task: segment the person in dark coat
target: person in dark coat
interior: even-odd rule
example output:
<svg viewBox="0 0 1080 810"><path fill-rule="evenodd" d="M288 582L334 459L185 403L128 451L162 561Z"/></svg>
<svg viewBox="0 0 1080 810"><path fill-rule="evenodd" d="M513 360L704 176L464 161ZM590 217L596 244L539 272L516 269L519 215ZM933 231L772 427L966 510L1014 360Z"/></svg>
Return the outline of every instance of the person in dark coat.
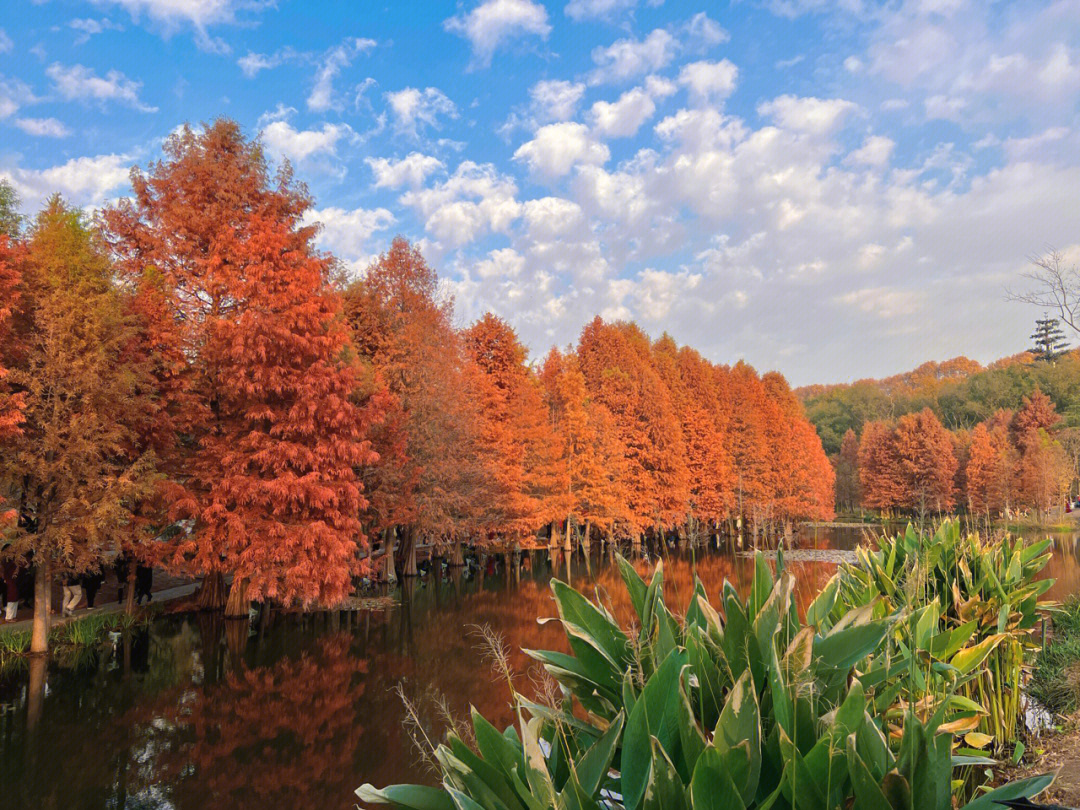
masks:
<svg viewBox="0 0 1080 810"><path fill-rule="evenodd" d="M130 570L130 559L125 551L116 557L113 565L113 569L118 581L118 604L123 603Z"/></svg>
<svg viewBox="0 0 1080 810"><path fill-rule="evenodd" d="M84 573L80 578L86 598L88 609L93 609L96 595L104 581L104 576L99 566Z"/></svg>
<svg viewBox="0 0 1080 810"><path fill-rule="evenodd" d="M153 568L149 566L141 565L136 566L135 587L135 598L136 604L141 604L144 596L148 603L153 597L151 592L153 580Z"/></svg>

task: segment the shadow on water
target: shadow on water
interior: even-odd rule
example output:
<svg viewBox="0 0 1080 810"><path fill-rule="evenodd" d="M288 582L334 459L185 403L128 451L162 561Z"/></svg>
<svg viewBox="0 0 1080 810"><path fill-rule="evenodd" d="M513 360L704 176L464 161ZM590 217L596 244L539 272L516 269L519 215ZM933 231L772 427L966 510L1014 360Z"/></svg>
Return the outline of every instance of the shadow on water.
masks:
<svg viewBox="0 0 1080 810"><path fill-rule="evenodd" d="M425 731L438 738L446 727L441 702L457 717L466 717L470 704L502 726L512 721L507 690L480 655L474 626L487 624L505 639L519 690L528 693L543 687L531 660L519 651L523 647L564 648L557 624L539 625L536 618L556 615L547 585L553 569L578 586L595 585L621 619L631 610L610 557L595 547L590 562L526 552L519 561L494 559L479 569L450 569L407 581L395 594L401 605L386 611L334 612L300 615L270 613L251 622L230 622L210 613L160 618L150 627L120 636L75 660L12 669L0 682L0 808L217 808L320 807L337 810L356 806L352 791L363 782L434 781L412 749L395 687L399 684L417 707ZM694 561L681 555L666 558L665 590L669 605L684 607L691 593L694 568L712 596L727 578L744 590L754 562L744 557L699 553ZM1080 588L1080 548L1075 537L1058 536L1048 575L1059 579L1052 596L1062 598ZM797 597L802 610L835 571L834 564L814 559L789 563L797 578ZM804 534L800 549L850 549L860 540L859 532L830 529Z"/></svg>

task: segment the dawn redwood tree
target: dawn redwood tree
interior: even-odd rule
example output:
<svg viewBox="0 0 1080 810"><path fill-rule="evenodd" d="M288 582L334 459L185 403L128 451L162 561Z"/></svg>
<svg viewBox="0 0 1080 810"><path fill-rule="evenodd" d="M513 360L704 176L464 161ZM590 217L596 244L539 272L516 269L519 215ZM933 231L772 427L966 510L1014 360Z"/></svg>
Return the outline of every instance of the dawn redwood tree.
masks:
<svg viewBox="0 0 1080 810"><path fill-rule="evenodd" d="M500 495L491 529L496 534L522 539L543 526L564 518L570 506L567 490L566 469L560 457L560 448L551 427L539 383L526 365L527 351L512 328L501 319L488 312L463 333L465 351L487 382L481 387L480 410L494 464L494 480Z"/></svg>
<svg viewBox="0 0 1080 810"><path fill-rule="evenodd" d="M836 458L835 471L835 480L836 502L839 509L850 511L856 510L861 502L860 494L858 459L859 443L854 431L849 428L845 433L842 439L839 452Z"/></svg>
<svg viewBox="0 0 1080 810"><path fill-rule="evenodd" d="M1014 415L1010 426L1015 442L1019 445L1026 434L1032 431L1044 430L1049 431L1056 427L1061 418L1050 398L1037 387L1030 396L1024 397L1022 406Z"/></svg>
<svg viewBox="0 0 1080 810"><path fill-rule="evenodd" d="M968 454L966 481L970 508L975 512L996 513L1007 512L1015 503L1017 468L1019 461L1018 453L1011 442L1007 428L1003 426L990 427L987 423L979 423L972 431L970 448Z"/></svg>
<svg viewBox="0 0 1080 810"><path fill-rule="evenodd" d="M564 354L553 348L545 359L540 374L551 425L560 448L559 456L565 467L565 482L567 489L567 520L583 526L583 541L588 544L593 526L610 537L617 524L626 522L628 515L625 508L626 494L624 490L625 454L616 435L612 417L605 407L590 397L575 354Z"/></svg>
<svg viewBox="0 0 1080 810"><path fill-rule="evenodd" d="M273 178L259 143L246 140L235 122L219 120L198 131L185 127L166 141L164 159L132 175L133 196L103 214L111 243L131 283L138 284L151 267L159 277L187 366L186 398L192 411L190 433L175 443L180 473L168 518L192 518L193 527L173 540L172 561L215 580L226 573L235 577L226 612L245 616L250 599L333 604L351 592L351 575L359 571L358 554L365 541L358 518L367 505L355 469L376 460L367 434L381 417L377 407L354 400L360 379L332 278L333 262L313 248L316 227L303 224L312 202L304 187L294 183L287 164Z"/></svg>
<svg viewBox="0 0 1080 810"><path fill-rule="evenodd" d="M141 391L138 369L124 363L123 349L132 330L105 246L79 213L54 196L34 222L17 260L21 276L9 340L15 348L7 380L21 396L22 423L0 454L0 477L19 513L12 551L19 554L34 553L35 605L31 652L47 651L50 594L54 573L85 571L116 550L116 538L131 518L129 506L152 487L152 459L145 454L133 459L127 455L133 415L146 406L145 391Z"/></svg>
<svg viewBox="0 0 1080 810"><path fill-rule="evenodd" d="M955 501L955 477L957 464L950 435L930 409L926 408L918 413L905 415L899 419L894 432L894 443L903 490L903 505L917 512L921 520L929 510L943 512L951 510Z"/></svg>
<svg viewBox="0 0 1080 810"><path fill-rule="evenodd" d="M869 421L864 424L858 454L859 481L862 494L862 503L865 507L888 510L902 506L904 501L904 488L893 430L881 421Z"/></svg>
<svg viewBox="0 0 1080 810"><path fill-rule="evenodd" d="M718 384L725 390L731 413L728 436L735 477L734 484L735 510L739 517L751 520L754 535L771 514L771 500L776 488L774 469L769 460L772 437L770 414L779 417L756 371L741 360L729 370L718 370Z"/></svg>
<svg viewBox="0 0 1080 810"><path fill-rule="evenodd" d="M477 372L467 361L460 336L453 326L453 301L440 295L437 275L415 246L400 236L345 292L345 307L354 345L363 358L367 358L395 400L386 424L375 436L377 450L390 462L373 469L372 497L377 509L378 527L390 537L401 531L397 563L411 574L415 543L421 536L432 542L452 541L459 553L461 540L475 534L486 520L491 493L490 458L480 445L481 417L475 395Z"/></svg>
<svg viewBox="0 0 1080 810"><path fill-rule="evenodd" d="M1040 520L1055 504L1063 500L1071 478L1071 470L1067 455L1061 445L1043 428L1029 429L1020 436L1017 484L1021 502L1025 505L1035 509Z"/></svg>
<svg viewBox="0 0 1080 810"><path fill-rule="evenodd" d="M668 390L652 364L649 340L636 325L625 323L606 324L599 317L586 325L578 342L578 361L591 396L610 411L619 442L626 448L625 486L629 518L627 526L637 547L642 531L659 531L685 522L690 494L682 431Z"/></svg>

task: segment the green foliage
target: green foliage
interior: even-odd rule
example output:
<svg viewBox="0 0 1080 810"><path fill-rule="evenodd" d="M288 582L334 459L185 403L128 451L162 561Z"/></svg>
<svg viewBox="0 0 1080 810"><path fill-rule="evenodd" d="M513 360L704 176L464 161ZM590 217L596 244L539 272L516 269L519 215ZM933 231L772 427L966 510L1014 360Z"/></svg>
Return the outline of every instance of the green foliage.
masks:
<svg viewBox="0 0 1080 810"><path fill-rule="evenodd" d="M1022 677L1029 667L1035 645L1031 632L1039 620L1039 611L1051 605L1039 599L1052 585L1054 580L1038 578L1050 558L1050 539L1031 544L1005 536L992 541L975 534L962 535L958 521L945 521L933 533L916 531L910 524L904 534L877 539L877 549L859 548L857 563L843 564L826 591L835 588L838 596L829 616L838 620L854 607L873 610L875 615L894 614L904 618L895 625L895 643L913 653L910 677L897 682L898 696L908 703L937 701L951 690L981 706L980 715L957 729L990 735L993 750L1000 753L1017 741L1021 711ZM957 682L957 672L968 679Z"/></svg>
<svg viewBox="0 0 1080 810"><path fill-rule="evenodd" d="M1053 714L1070 714L1080 708L1080 597L1072 596L1053 616L1053 634L1036 658L1029 686L1029 693L1044 707Z"/></svg>
<svg viewBox="0 0 1080 810"><path fill-rule="evenodd" d="M987 757L957 752L948 726L970 722L982 709L956 691L972 679L978 656L948 669L950 686L936 702L904 706L902 715L890 720L901 684L923 659L896 640L912 616L885 607L882 598L848 609L840 601L840 582L834 579L809 609L806 623L800 621L793 601L794 580L779 554L775 574L759 553L752 587L744 600L727 581L721 596L723 616L711 605L699 580L684 616L675 616L664 602L662 564L647 584L624 559L618 562L635 614L630 627L621 627L607 607L556 581L552 587L571 654L528 650L558 685L558 697L544 704L514 693L519 723L500 734L473 711L475 746L470 747L455 730L431 752L442 776L443 791L415 786L362 787L356 792L363 802L416 810L598 810L602 807L649 810L727 810L731 808L798 808L804 810L843 808L952 808L955 768L994 763ZM916 621L925 647L953 659L955 638L932 622ZM1033 795L1051 783L1048 775L1007 786L1008 795ZM995 793L986 793L967 807L987 807Z"/></svg>

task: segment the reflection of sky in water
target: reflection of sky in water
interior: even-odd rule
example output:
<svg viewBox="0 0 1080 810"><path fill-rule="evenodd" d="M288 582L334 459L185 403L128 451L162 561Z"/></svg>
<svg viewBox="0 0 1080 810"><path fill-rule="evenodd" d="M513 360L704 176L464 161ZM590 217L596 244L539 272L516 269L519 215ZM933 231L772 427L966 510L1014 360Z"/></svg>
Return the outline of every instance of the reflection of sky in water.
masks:
<svg viewBox="0 0 1080 810"><path fill-rule="evenodd" d="M435 702L441 697L457 717L467 716L470 703L501 727L512 721L507 689L478 654L475 625L487 624L505 638L519 691L535 692L540 686L536 667L520 648L565 648L558 624L538 625L537 618L557 615L547 584L551 571L544 553L515 576L503 568L409 582L402 606L387 612L283 617L264 630L253 626L248 637L203 614L160 620L151 631L125 638L95 654L52 665L42 718L33 736L26 732L27 673L18 669L0 680L0 749L0 807L58 807L221 808L316 807L339 810L356 806L352 791L365 780L378 784L434 780L418 762L402 726L403 706L392 690L398 683L417 704L425 729L439 737L445 725ZM714 554L665 559L665 596L672 610L685 611L696 571L714 602L726 577L744 593L752 575L753 559ZM607 559L596 558L588 570L575 560L569 576L574 585L601 596L623 620L631 614L619 575ZM1080 588L1080 544L1075 536L1059 535L1048 575L1058 579L1051 596L1060 600ZM830 562L788 562L797 579L796 596L801 611L836 570ZM806 529L799 540L801 549L851 548L861 538L858 530ZM567 579L565 561L558 560L559 575Z"/></svg>

